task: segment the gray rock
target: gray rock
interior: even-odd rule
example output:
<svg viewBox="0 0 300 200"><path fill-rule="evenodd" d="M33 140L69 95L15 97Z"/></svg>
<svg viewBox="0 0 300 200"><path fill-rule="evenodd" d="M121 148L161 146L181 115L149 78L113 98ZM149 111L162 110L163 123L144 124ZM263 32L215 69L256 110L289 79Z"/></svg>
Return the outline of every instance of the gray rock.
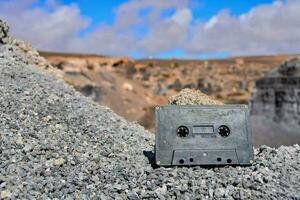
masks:
<svg viewBox="0 0 300 200"><path fill-rule="evenodd" d="M3 44L7 43L9 36L9 26L6 24L8 23L6 23L0 19L0 45Z"/></svg>
<svg viewBox="0 0 300 200"><path fill-rule="evenodd" d="M137 193L135 192L132 192L128 193L128 199L131 200L139 200L140 199Z"/></svg>

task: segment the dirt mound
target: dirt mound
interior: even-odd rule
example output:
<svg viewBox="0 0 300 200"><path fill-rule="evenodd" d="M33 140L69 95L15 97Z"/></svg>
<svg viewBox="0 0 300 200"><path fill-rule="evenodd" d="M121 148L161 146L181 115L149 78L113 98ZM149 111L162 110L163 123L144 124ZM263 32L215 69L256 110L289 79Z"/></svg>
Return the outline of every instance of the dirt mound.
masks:
<svg viewBox="0 0 300 200"><path fill-rule="evenodd" d="M198 90L188 89L183 89L176 95L170 97L169 100L169 104L174 105L222 105L223 103L219 101L213 99L207 95L203 93Z"/></svg>

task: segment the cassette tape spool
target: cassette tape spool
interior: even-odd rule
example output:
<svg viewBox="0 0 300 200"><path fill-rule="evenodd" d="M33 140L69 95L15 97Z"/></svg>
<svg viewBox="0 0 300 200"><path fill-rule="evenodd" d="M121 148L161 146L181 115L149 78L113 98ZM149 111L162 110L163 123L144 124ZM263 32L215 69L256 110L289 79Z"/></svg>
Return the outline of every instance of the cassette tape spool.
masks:
<svg viewBox="0 0 300 200"><path fill-rule="evenodd" d="M249 118L249 110L247 105L212 105L186 106L168 105L166 106L160 106L156 108L156 125L155 148L155 154L156 164L160 166L200 165L250 165L253 161L253 153L252 136Z"/></svg>

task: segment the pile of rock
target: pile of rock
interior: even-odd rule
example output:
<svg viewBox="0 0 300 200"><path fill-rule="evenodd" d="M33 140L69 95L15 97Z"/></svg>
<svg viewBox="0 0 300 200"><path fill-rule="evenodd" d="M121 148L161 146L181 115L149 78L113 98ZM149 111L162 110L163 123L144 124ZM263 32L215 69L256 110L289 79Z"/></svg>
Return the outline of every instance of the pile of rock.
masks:
<svg viewBox="0 0 300 200"><path fill-rule="evenodd" d="M282 147L275 149L264 146L255 151L255 161L251 167L226 167L204 168L198 167L152 168L154 136L135 123L130 123L113 113L109 108L100 106L80 94L60 80L29 64L25 56L1 46L0 51L0 199L138 199L142 198L157 199L205 199L299 199L300 178L300 147L296 145L291 147ZM180 102L175 97L174 102Z"/></svg>
<svg viewBox="0 0 300 200"><path fill-rule="evenodd" d="M214 100L207 95L203 93L198 90L190 89L186 88L186 89L181 90L178 94L169 98L169 104L174 105L219 105L223 104L222 102L215 100Z"/></svg>

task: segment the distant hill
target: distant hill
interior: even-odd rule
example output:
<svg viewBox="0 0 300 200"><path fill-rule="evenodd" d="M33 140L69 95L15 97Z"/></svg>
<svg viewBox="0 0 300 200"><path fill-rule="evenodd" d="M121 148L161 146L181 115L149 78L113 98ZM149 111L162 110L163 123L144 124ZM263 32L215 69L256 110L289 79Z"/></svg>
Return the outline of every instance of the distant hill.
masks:
<svg viewBox="0 0 300 200"><path fill-rule="evenodd" d="M51 52L39 51L40 55L47 58L48 57L58 56L65 57L82 57L80 58L87 57L108 57L108 56L93 54L88 54L72 53L67 53L55 52Z"/></svg>
<svg viewBox="0 0 300 200"><path fill-rule="evenodd" d="M167 103L167 98L177 93L184 88L198 89L212 97L225 103L240 103L247 104L250 98L257 79L263 77L287 59L297 55L284 55L235 57L224 59L193 60L175 59L143 59L135 60L124 57L113 57L98 55L72 54L45 52L41 52L41 55L48 59L52 65L63 71L65 81L83 94L92 98L101 105L107 105L117 113L129 120L137 121L148 129L153 130L154 115L153 108L158 105Z"/></svg>

